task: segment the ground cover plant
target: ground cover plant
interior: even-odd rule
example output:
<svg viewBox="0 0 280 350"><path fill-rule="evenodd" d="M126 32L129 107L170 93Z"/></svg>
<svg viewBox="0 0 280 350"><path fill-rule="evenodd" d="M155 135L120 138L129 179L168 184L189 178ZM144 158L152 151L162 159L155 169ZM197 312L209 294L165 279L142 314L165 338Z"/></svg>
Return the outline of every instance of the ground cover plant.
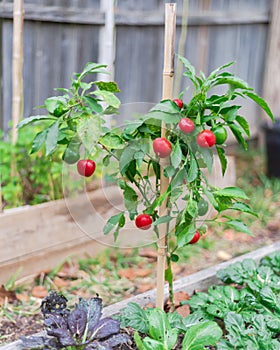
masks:
<svg viewBox="0 0 280 350"><path fill-rule="evenodd" d="M205 291L196 291L193 296L181 300L180 305L189 305L191 309L190 313L183 316L176 311L172 313L165 313L162 309L148 307L143 310L137 303L130 303L117 315L112 318L101 318L102 308L102 300L98 297L91 298L87 301L80 298L72 313L67 307L67 299L61 294L51 291L49 295L42 300L41 307L47 334L23 339L23 348L28 349L39 348L48 345L57 348L85 348L108 349L112 346L119 349L186 349L203 349L207 347L213 349L278 349L280 341L280 320L279 297L280 262L280 253L276 252L263 258L258 265L253 259L247 259L233 264L217 272L217 276L224 284L211 286ZM86 322L91 325L87 330L85 326Z"/></svg>
<svg viewBox="0 0 280 350"><path fill-rule="evenodd" d="M51 200L54 200L63 197L63 192L61 180L62 165L59 161L59 154L53 159L58 161L49 162L49 158L42 153L34 155L30 154L30 150L36 131L32 129L19 130L18 139L14 146L10 139L5 140L1 131L0 134L0 146L1 162L0 166L1 180L1 191L3 207L4 209L21 206L37 204ZM14 164L15 174L11 176L12 163Z"/></svg>
<svg viewBox="0 0 280 350"><path fill-rule="evenodd" d="M197 292L188 300L183 301L180 303L190 305L191 311L190 316L182 317L175 313L165 315L161 310L153 309L142 310L136 303L131 303L121 311L120 318L123 327L129 326L136 330L134 336L138 349L173 349L177 342L179 334L184 334L181 343L181 349L203 349L211 344L213 349L221 350L238 349L280 349L280 310L279 306L280 296L279 292L280 272L280 253L276 252L262 259L258 265L253 259L247 259L231 265L217 272L217 277L225 284L210 286L206 292L201 291ZM138 332L148 335L142 341Z"/></svg>

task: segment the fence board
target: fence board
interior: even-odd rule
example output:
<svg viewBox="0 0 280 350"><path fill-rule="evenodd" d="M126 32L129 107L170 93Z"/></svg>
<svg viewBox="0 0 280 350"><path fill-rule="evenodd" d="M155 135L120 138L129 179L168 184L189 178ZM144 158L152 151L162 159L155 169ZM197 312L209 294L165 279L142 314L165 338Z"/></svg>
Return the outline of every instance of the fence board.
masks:
<svg viewBox="0 0 280 350"><path fill-rule="evenodd" d="M3 75L2 69L3 67L3 51L4 53L2 46L2 29L3 25L2 24L3 20L1 18L0 20L0 129L3 129L3 120L1 110L1 106L3 106L3 81L1 78Z"/></svg>
<svg viewBox="0 0 280 350"><path fill-rule="evenodd" d="M25 99L24 116L32 115L34 106L41 105L46 97L54 94L54 87L68 87L73 72L80 70L87 61L98 61L99 30L104 24L105 14L99 8L100 0L25 0L24 59L24 87ZM204 1L189 0L188 33L185 48L185 54L198 69L202 69L207 73L219 65L232 60L236 61L233 71L251 84L258 93L262 92L263 71L266 64L265 49L267 45L267 34L270 21L271 0L207 0L207 8ZM156 0L119 0L116 4L115 14L116 30L116 43L115 77L121 88L120 99L124 102L157 102L161 97L161 83L163 44L164 2ZM8 122L11 118L11 37L12 29L11 22L13 1L0 0L0 8L2 47L2 56L3 102L0 106L0 118L3 128L8 130ZM246 106L244 111L250 115L254 134L257 127L256 106ZM176 49L179 41L182 7L182 1L178 1ZM185 79L182 84L187 84Z"/></svg>
<svg viewBox="0 0 280 350"><path fill-rule="evenodd" d="M78 12L76 7L44 6L34 7L34 4L25 4L25 18L26 20L62 23L95 24L104 25L104 13L97 11L93 8L87 8L84 6L79 7ZM244 11L214 10L201 11L197 10L190 14L188 19L189 25L225 25L259 23L268 23L269 19L269 12L266 10L245 10ZM158 26L163 26L164 22L164 9L159 10L143 11L135 9L131 10L121 8L116 13L116 25L135 26L145 26L149 25ZM13 13L11 4L0 3L0 17L12 19ZM182 20L180 13L177 13L177 24L180 25Z"/></svg>
<svg viewBox="0 0 280 350"><path fill-rule="evenodd" d="M3 108L2 112L3 124L4 130L8 128L9 121L12 119L11 116L12 92L12 73L11 69L12 61L12 22L7 20L2 20L2 49L4 54L2 54L2 69L3 99Z"/></svg>
<svg viewBox="0 0 280 350"><path fill-rule="evenodd" d="M271 27L270 28L269 39L267 47L267 57L269 64L266 65L264 84L264 96L267 100L275 116L278 118L280 117L280 106L279 99L280 79L279 71L280 61L280 3L278 0L274 0L273 4L272 19Z"/></svg>

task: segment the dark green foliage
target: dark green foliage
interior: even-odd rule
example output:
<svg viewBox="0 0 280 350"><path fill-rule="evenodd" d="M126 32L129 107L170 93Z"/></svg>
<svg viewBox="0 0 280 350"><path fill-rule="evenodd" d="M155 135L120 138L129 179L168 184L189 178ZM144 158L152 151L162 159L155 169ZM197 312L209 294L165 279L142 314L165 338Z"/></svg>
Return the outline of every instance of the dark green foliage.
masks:
<svg viewBox="0 0 280 350"><path fill-rule="evenodd" d="M215 345L222 335L222 331L215 322L206 320L202 317L198 316L191 316L184 318L175 312L166 314L165 312L157 308L144 310L134 303L129 303L127 307L121 310L119 317L122 327L126 327L129 326L135 330L134 339L139 350L172 350L179 340L179 336L183 336L182 345L182 349L189 350L201 350L205 348L205 346Z"/></svg>
<svg viewBox="0 0 280 350"><path fill-rule="evenodd" d="M183 302L190 305L192 311L192 315L197 315L209 320L219 320L219 324L222 323L226 331L225 337L217 345L217 350L234 349L269 349L276 350L280 348L280 288L279 263L280 253L278 252L262 259L258 266L253 259L247 259L229 266L225 269L218 271L217 276L228 285L210 287L207 292L197 292L190 300ZM243 286L239 288L234 285Z"/></svg>
<svg viewBox="0 0 280 350"><path fill-rule="evenodd" d="M1 186L3 202L5 208L15 207L29 204L33 205L55 199L62 198L63 194L61 177L62 169L62 165L60 161L61 154L57 153L53 155L53 162L50 162L49 158L41 152L33 154L34 148L36 147L43 132L37 135L36 139L32 141L39 128L30 129L26 128L25 130L19 130L18 139L14 146L9 139L3 140L1 131L0 149L1 159L0 165L1 181ZM15 176L11 176L12 163L15 171Z"/></svg>

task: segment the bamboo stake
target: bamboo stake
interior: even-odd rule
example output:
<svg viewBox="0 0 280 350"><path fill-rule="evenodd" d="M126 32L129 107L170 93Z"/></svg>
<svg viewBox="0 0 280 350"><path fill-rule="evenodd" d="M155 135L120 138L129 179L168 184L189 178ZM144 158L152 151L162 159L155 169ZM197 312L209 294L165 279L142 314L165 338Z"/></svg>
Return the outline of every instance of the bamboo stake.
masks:
<svg viewBox="0 0 280 350"><path fill-rule="evenodd" d="M13 87L12 110L12 123L13 121L12 130L12 143L15 144L17 140L17 124L18 124L23 112L23 86L22 77L23 55L23 29L24 7L24 0L14 0L13 15L13 62L12 66L13 70Z"/></svg>
<svg viewBox="0 0 280 350"><path fill-rule="evenodd" d="M13 92L12 103L12 145L16 144L17 139L18 135L17 125L22 117L23 113L23 83L22 78L23 56L23 30L24 8L24 0L14 0L13 15L13 57L12 68L13 72L12 81ZM11 155L11 177L15 176L17 172L16 165L16 157L13 152Z"/></svg>
<svg viewBox="0 0 280 350"><path fill-rule="evenodd" d="M162 99L172 99L173 95L174 62L174 48L176 25L176 3L167 3L165 6L165 30L164 53L163 83L162 94ZM157 284L156 307L163 309L164 301L165 267L166 269L167 242L168 226L167 224L161 224L159 227L158 254L157 263ZM162 158L160 164L161 168L160 179L160 195L166 192L169 185L169 179L163 175L164 168L169 164L169 158ZM162 216L166 215L167 209L167 198L159 208L159 215ZM166 125L162 122L161 136L165 138L166 132Z"/></svg>

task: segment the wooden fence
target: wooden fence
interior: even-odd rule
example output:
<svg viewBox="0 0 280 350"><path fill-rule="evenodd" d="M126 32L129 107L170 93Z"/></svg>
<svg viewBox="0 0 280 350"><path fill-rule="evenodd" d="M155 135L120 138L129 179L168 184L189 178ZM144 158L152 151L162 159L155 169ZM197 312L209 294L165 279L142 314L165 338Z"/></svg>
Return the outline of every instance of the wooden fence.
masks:
<svg viewBox="0 0 280 350"><path fill-rule="evenodd" d="M97 62L100 58L100 45L106 45L106 40L100 40L101 31L105 23L107 12L102 9L102 0L25 0L24 45L24 66L23 70L24 90L24 117L35 114L34 106L43 105L44 99L54 94L54 87L68 87L73 72L80 71L85 63L89 61ZM270 64L266 58L273 0L188 0L188 17L187 38L184 46L184 54L198 69L207 73L218 66L232 60L237 61L231 70L248 82L258 93L262 94L265 67ZM164 0L117 0L115 4L115 50L114 54L115 68L115 78L121 90L119 97L123 103L134 102L156 102L160 99L163 57ZM0 80L1 84L0 103L0 127L7 132L11 114L12 88L11 76L12 50L12 24L13 0L0 0L0 47L2 54L0 58ZM248 113L253 133L258 132L259 122L259 112L254 104L246 103L243 114ZM176 48L177 52L182 26L183 0L177 2L177 27ZM183 81L181 86L187 83Z"/></svg>

